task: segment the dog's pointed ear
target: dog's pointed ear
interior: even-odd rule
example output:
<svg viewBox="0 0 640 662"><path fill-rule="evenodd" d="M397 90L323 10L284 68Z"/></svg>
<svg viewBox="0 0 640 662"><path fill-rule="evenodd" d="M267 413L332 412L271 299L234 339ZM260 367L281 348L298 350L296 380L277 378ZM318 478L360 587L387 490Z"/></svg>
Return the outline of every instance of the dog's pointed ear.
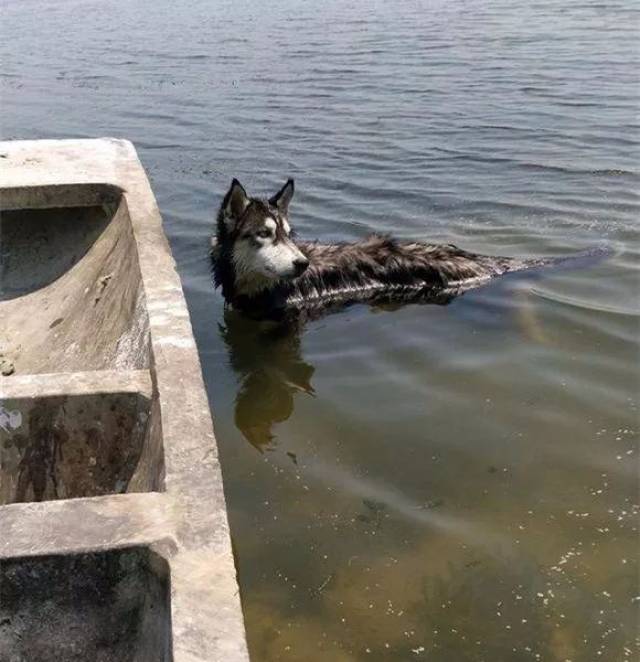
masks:
<svg viewBox="0 0 640 662"><path fill-rule="evenodd" d="M269 201L269 204L276 207L286 214L288 210L289 204L293 196L295 188L294 185L294 181L291 177L284 185Z"/></svg>
<svg viewBox="0 0 640 662"><path fill-rule="evenodd" d="M228 230L232 230L235 225L242 215L248 206L250 202L249 198L244 188L237 179L234 178L228 191L223 199L222 208L222 218Z"/></svg>

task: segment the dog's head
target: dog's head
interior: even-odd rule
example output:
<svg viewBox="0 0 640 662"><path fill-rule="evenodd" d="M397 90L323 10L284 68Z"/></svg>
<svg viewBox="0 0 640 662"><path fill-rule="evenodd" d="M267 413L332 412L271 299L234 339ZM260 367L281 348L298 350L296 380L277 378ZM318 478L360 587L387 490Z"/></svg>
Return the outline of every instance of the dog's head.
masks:
<svg viewBox="0 0 640 662"><path fill-rule="evenodd" d="M290 238L291 231L288 220L288 208L294 192L294 182L290 178L277 194L267 200L248 196L242 185L235 178L224 198L218 215L216 245L213 251L224 252L226 259L230 260L233 268L236 293L249 294L268 288L280 280L287 280L299 277L307 268L310 262Z"/></svg>

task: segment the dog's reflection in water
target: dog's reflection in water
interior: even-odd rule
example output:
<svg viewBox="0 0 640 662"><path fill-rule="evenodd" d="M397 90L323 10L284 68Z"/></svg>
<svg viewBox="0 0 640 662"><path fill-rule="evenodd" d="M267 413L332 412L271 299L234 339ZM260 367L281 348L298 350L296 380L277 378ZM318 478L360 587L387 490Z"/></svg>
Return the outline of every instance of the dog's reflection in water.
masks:
<svg viewBox="0 0 640 662"><path fill-rule="evenodd" d="M297 393L314 394L311 382L315 367L302 360L300 330L297 324L281 322L255 321L233 310L226 310L224 316L224 324L219 325L221 336L229 350L230 362L238 377L239 387L235 403L235 424L247 440L256 448L262 452L272 446L275 438L273 428L278 423L286 421L294 412L294 398Z"/></svg>
<svg viewBox="0 0 640 662"><path fill-rule="evenodd" d="M294 412L294 399L297 394L315 395L310 381L316 369L303 359L301 353L301 336L307 322L321 318L329 312L337 312L343 309L343 305L336 305L335 310L325 306L319 311L311 308L277 321L267 320L254 320L231 308L225 310L223 324L219 324L220 333L229 351L230 362L240 382L235 402L235 424L247 440L261 452L272 448L275 440L273 429L276 424L286 421ZM461 292L449 292L425 293L403 302L387 300L383 297L369 307L372 312L386 312L402 308L408 303L447 305Z"/></svg>

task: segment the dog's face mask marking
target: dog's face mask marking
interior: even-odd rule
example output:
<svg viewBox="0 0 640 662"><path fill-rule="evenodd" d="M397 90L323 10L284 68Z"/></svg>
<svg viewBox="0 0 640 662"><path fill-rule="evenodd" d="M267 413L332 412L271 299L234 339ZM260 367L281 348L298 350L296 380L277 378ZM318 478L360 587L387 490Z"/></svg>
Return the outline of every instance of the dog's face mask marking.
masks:
<svg viewBox="0 0 640 662"><path fill-rule="evenodd" d="M295 278L303 273L309 265L308 260L290 238L290 227L288 221L288 207L294 191L293 180L289 180L278 193L267 201L249 197L239 182L234 180L224 200L220 222L224 224L224 229L227 239L231 244L231 259L234 265L236 285L240 293L250 294L273 285L275 281Z"/></svg>

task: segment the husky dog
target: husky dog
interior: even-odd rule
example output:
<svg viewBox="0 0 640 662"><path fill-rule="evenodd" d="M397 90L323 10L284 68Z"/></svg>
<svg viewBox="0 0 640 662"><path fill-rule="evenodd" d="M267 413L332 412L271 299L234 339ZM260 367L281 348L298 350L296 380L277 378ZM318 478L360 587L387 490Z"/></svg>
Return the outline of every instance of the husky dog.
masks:
<svg viewBox="0 0 640 662"><path fill-rule="evenodd" d="M242 313L257 319L279 319L302 314L314 317L330 309L357 302L378 303L401 303L412 302L446 303L465 290L478 286L499 275L550 264L558 259L522 259L481 255L468 252L455 246L396 240L388 236L373 235L354 243L321 243L295 240L289 222L289 206L294 193L294 181L290 178L275 195L268 199L250 197L238 180L234 179L222 202L218 215L216 233L212 240L212 254L215 285L221 288L226 303Z"/></svg>

